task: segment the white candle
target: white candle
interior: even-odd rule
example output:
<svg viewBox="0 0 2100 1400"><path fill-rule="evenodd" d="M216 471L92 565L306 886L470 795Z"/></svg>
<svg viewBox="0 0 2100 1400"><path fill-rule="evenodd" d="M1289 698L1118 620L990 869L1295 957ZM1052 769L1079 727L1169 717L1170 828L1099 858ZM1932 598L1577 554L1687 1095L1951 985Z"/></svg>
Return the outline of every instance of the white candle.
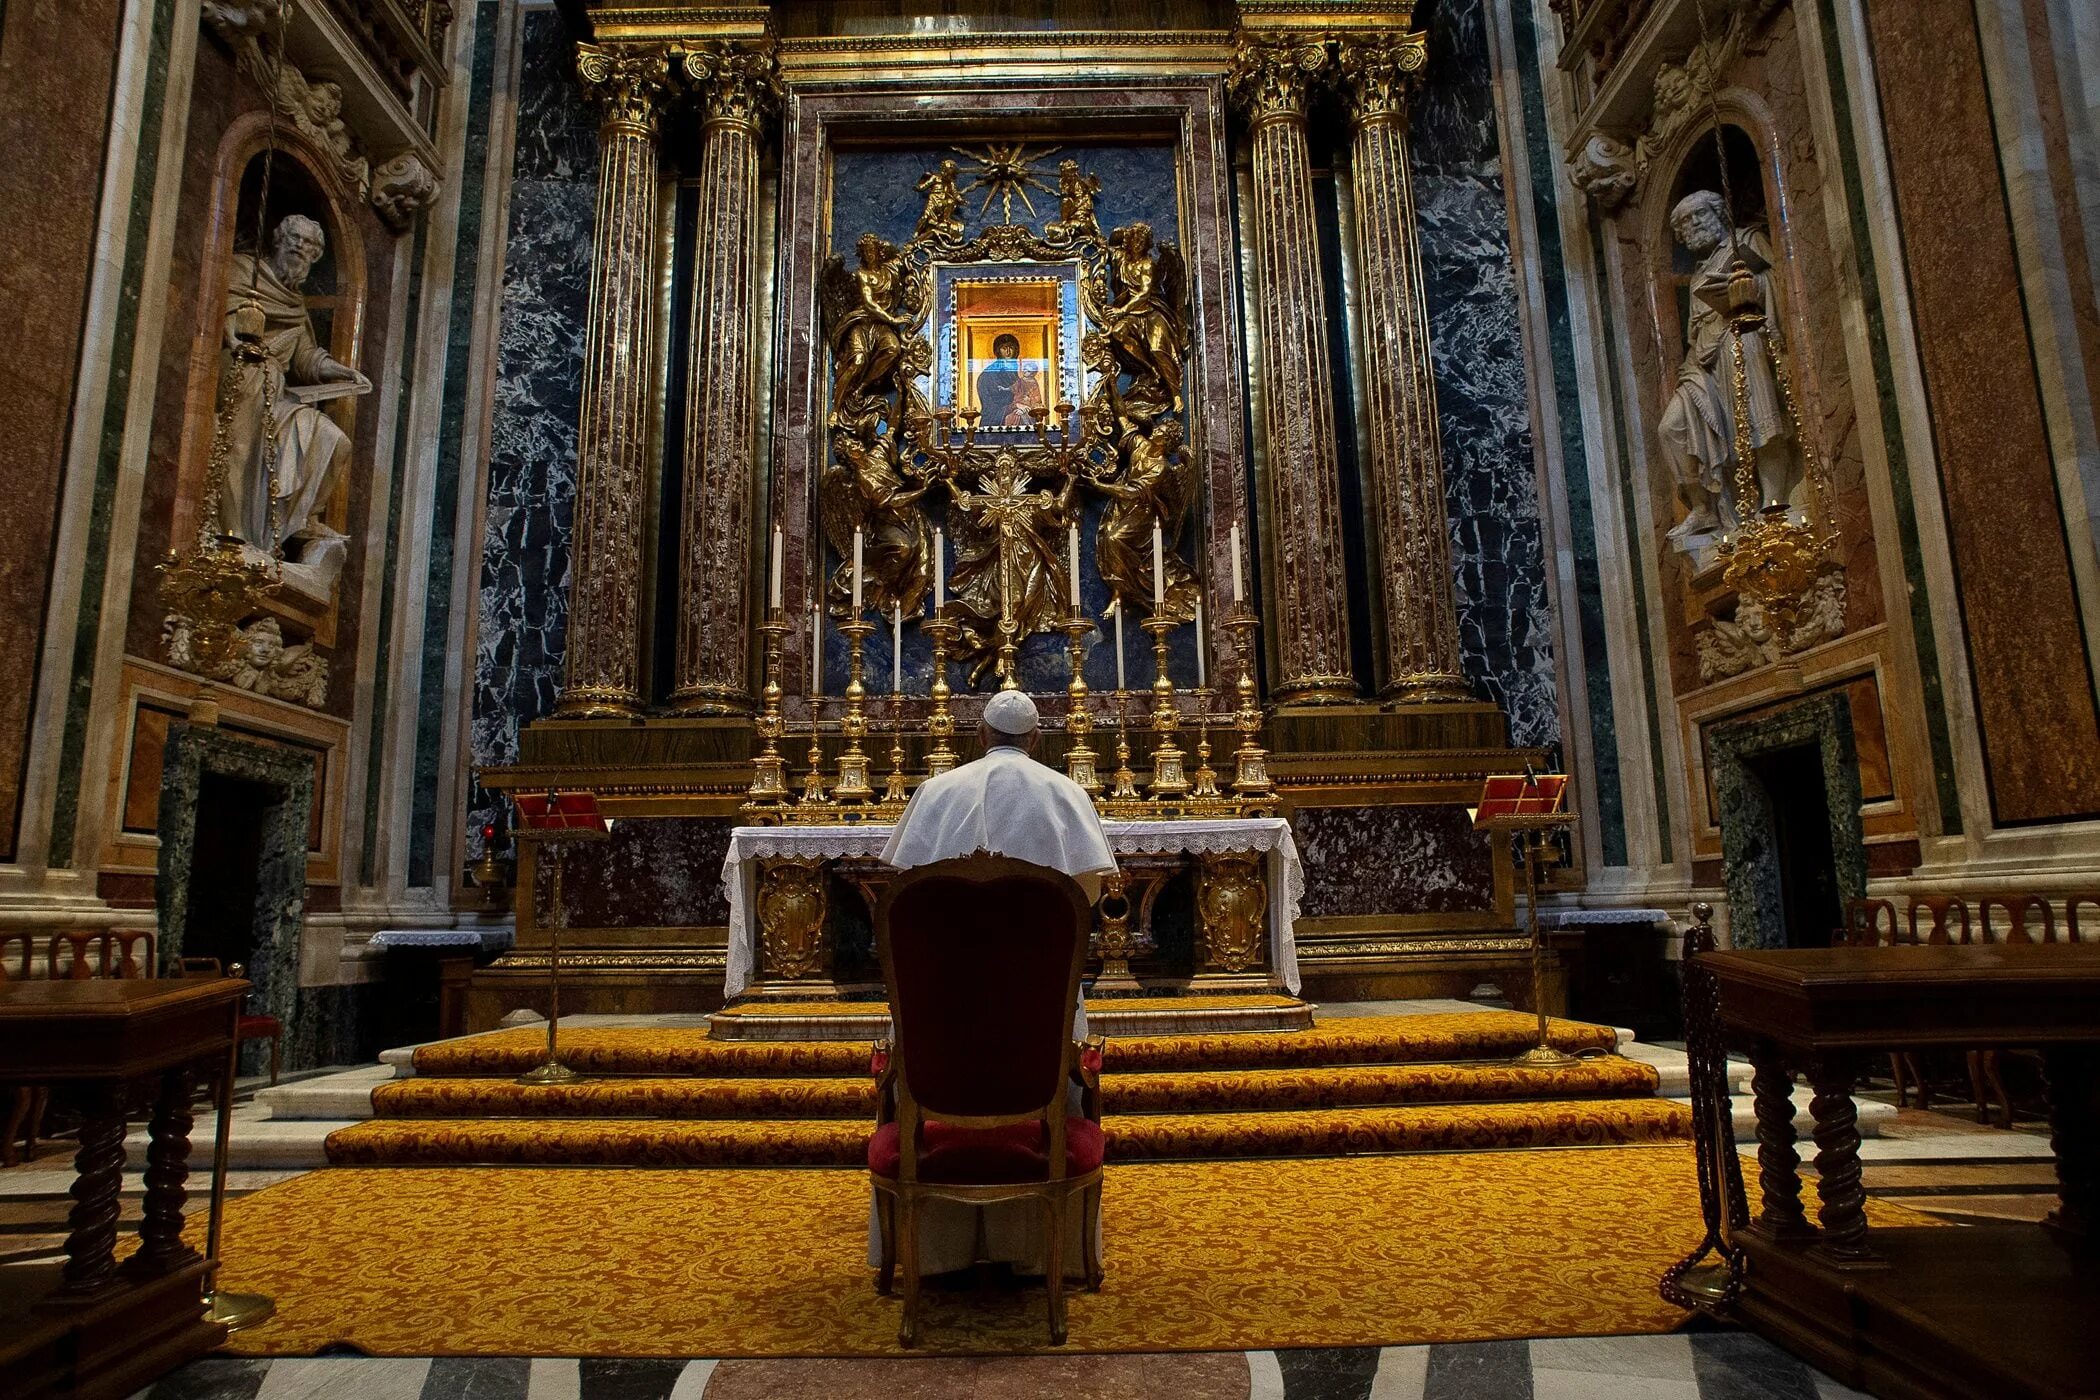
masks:
<svg viewBox="0 0 2100 1400"><path fill-rule="evenodd" d="M944 532L936 527L933 537L934 610L937 615L945 610L945 549Z"/></svg>
<svg viewBox="0 0 2100 1400"><path fill-rule="evenodd" d="M893 695L901 695L901 603L893 603Z"/></svg>
<svg viewBox="0 0 2100 1400"><path fill-rule="evenodd" d="M770 609L777 612L782 609L784 600L784 545L782 528L776 525L773 534L773 542L769 602Z"/></svg>
<svg viewBox="0 0 2100 1400"><path fill-rule="evenodd" d="M1153 602L1155 614L1163 610L1164 605L1165 583L1163 536L1159 523L1155 522L1153 532L1154 596Z"/></svg>
<svg viewBox="0 0 2100 1400"><path fill-rule="evenodd" d="M822 695L821 619L821 604L813 601L811 608L810 631L811 643L810 694L813 699Z"/></svg>
<svg viewBox="0 0 2100 1400"><path fill-rule="evenodd" d="M852 606L854 618L857 622L862 614L863 600L863 531L856 527L853 540L852 581Z"/></svg>
<svg viewBox="0 0 2100 1400"><path fill-rule="evenodd" d="M1117 668L1117 689L1121 691L1127 688L1125 671L1123 615L1120 605L1120 598L1111 602L1109 610L1115 619L1116 660Z"/></svg>
<svg viewBox="0 0 2100 1400"><path fill-rule="evenodd" d="M1080 527L1075 521L1069 526L1068 533L1070 584L1070 602L1075 615L1080 609Z"/></svg>
<svg viewBox="0 0 2100 1400"><path fill-rule="evenodd" d="M1244 601L1244 593L1239 524L1233 523L1230 533L1230 550L1232 566L1233 600L1236 605Z"/></svg>
<svg viewBox="0 0 2100 1400"><path fill-rule="evenodd" d="M1195 602L1194 622L1195 632L1195 649L1197 684L1199 690L1206 688L1207 682L1207 670L1205 658L1205 640L1203 604L1199 594Z"/></svg>

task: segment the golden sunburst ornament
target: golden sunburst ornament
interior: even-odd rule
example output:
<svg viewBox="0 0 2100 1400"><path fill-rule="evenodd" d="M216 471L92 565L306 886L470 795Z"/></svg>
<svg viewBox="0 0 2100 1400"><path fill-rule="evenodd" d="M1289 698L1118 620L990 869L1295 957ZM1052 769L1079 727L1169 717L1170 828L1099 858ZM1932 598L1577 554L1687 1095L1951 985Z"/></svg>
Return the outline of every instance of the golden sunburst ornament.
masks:
<svg viewBox="0 0 2100 1400"><path fill-rule="evenodd" d="M975 162L972 182L964 188L964 195L983 187L986 192L980 207L980 214L987 212L994 199L1002 203L1002 222L1012 223L1012 205L1017 197L1032 218L1038 213L1027 195L1030 186L1054 196L1056 187L1034 174L1033 166L1063 148L1056 146L1030 151L1024 142L1008 143L989 143L980 149L952 148L959 154Z"/></svg>

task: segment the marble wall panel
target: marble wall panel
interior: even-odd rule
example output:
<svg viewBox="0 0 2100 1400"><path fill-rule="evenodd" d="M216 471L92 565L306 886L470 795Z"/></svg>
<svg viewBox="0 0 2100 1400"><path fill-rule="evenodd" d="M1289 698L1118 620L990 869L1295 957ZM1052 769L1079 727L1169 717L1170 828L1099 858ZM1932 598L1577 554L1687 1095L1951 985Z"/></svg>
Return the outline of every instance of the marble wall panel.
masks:
<svg viewBox="0 0 2100 1400"><path fill-rule="evenodd" d="M1307 871L1303 918L1394 914L1486 912L1495 908L1492 851L1488 838L1474 830L1465 807L1456 805L1388 805L1356 807L1301 807L1292 814L1294 836Z"/></svg>
<svg viewBox="0 0 2100 1400"><path fill-rule="evenodd" d="M109 345L81 345L88 279L95 250L103 151L121 10L118 0L84 0L77 5L0 8L0 145L9 153L0 170L0 299L9 309L10 353L0 360L0 492L19 505L8 512L8 547L0 553L0 652L31 659L39 649L75 382L88 357L108 357ZM20 682L0 689L0 860L13 857L21 776L35 687Z"/></svg>
<svg viewBox="0 0 2100 1400"><path fill-rule="evenodd" d="M672 927L720 927L729 921L722 873L734 817L680 818L633 818L618 820L607 841L570 848L564 856L564 899L570 928ZM542 862L537 884L542 921L550 909L552 860Z"/></svg>
<svg viewBox="0 0 2100 1400"><path fill-rule="evenodd" d="M1416 103L1411 141L1446 485L1462 657L1467 678L1505 710L1515 744L1551 746L1561 742L1548 592L1506 194L1496 127L1484 0L1454 0L1437 5L1423 86Z"/></svg>
<svg viewBox="0 0 2100 1400"><path fill-rule="evenodd" d="M518 730L552 711L561 685L583 340L596 186L596 123L568 71L572 51L558 15L540 10L525 16L501 309L474 667L471 749L475 765L502 764L516 759ZM469 801L473 829L493 819L498 803L477 786Z"/></svg>

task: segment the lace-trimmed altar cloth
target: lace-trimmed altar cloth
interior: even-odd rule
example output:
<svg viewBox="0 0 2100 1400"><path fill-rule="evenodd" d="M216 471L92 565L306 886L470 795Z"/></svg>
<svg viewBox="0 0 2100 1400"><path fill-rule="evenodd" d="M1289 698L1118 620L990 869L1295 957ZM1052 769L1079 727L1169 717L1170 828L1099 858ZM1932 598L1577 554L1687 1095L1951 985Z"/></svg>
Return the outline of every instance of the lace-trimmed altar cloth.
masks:
<svg viewBox="0 0 2100 1400"><path fill-rule="evenodd" d="M1102 826L1114 854L1237 853L1264 855L1269 901L1268 921L1270 968L1293 996L1301 989L1294 930L1304 891L1303 867L1287 821L1273 817L1190 820L1103 821ZM887 824L800 826L740 826L733 830L722 871L729 912L728 955L724 996L733 998L745 990L758 971L756 905L759 860L773 858L815 859L877 858L887 844L894 826Z"/></svg>

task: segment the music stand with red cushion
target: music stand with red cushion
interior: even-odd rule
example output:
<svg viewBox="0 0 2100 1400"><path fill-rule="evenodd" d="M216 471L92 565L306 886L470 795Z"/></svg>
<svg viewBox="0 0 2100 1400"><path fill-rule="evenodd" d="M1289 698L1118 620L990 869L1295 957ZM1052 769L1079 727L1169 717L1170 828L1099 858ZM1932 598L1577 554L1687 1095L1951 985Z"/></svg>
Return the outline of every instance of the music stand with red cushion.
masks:
<svg viewBox="0 0 2100 1400"><path fill-rule="evenodd" d="M1046 1273L1052 1344L1065 1341L1063 1243L1069 1203L1081 1198L1085 1275L1091 1287L1101 1278L1095 1243L1104 1141L1099 1122L1069 1114L1067 1088L1083 1052L1070 1038L1092 918L1089 901L1071 877L1017 860L981 855L910 869L890 884L876 906L875 933L891 1007L893 1045L886 1073L895 1091L896 1120L880 1124L869 1144L868 1161L878 1203L884 1293L900 1258L905 1279L900 1343L913 1346L917 1327L919 1205L927 1197L981 1205L1018 1198L1040 1201L1048 1222Z"/></svg>

